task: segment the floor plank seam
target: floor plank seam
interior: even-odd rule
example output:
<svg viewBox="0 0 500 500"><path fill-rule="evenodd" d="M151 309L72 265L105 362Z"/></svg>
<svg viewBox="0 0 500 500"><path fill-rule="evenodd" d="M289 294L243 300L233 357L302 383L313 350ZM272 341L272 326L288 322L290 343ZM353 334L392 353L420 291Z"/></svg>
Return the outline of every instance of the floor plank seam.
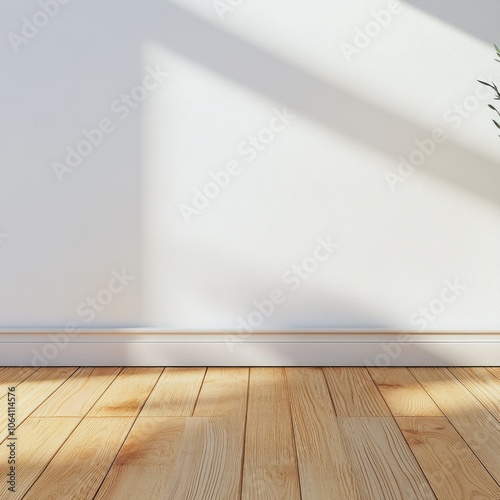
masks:
<svg viewBox="0 0 500 500"><path fill-rule="evenodd" d="M191 475L173 485L179 498L191 498L205 491L206 496L246 500L270 493L279 498L326 500L340 493L341 498L397 498L416 495L423 499L466 498L481 491L486 498L500 498L495 487L500 488L497 451L499 425L497 396L500 385L500 370L489 367L405 367L395 368L333 367L271 368L241 367L236 376L230 369L201 367L191 376L190 370L168 374L169 367L138 367L130 372L123 366L107 372L96 371L99 367L19 367L15 372L1 372L7 386L13 378L19 387L26 382L25 403L18 428L33 445L28 455L24 485L16 498L30 498L45 490L58 477L65 478L51 486L56 497L73 490L73 496L95 500L103 497L136 498L139 493L122 481L129 473L122 466L142 429L155 429L147 434L159 446L165 447L173 437L162 434L164 428L182 429L177 410L182 407L183 420L197 424L189 427L190 447L176 442L180 454L174 458L190 470L205 470L196 490L188 489L199 482ZM66 471L67 456L75 457L99 447L102 439L88 434L87 429L98 429L105 444L112 435L113 447L107 449L105 460L95 460L86 466L85 471L99 471L91 480L79 469ZM225 465L211 458L219 453L223 445L219 438L227 425L232 438ZM209 430L209 454L199 452L197 433ZM172 479L168 473L158 492L171 487ZM108 433L116 427L122 428L119 435ZM159 416L147 416L152 406Z"/></svg>
<svg viewBox="0 0 500 500"><path fill-rule="evenodd" d="M239 496L240 500L242 499L243 495L244 468L246 455L246 436L247 432L248 412L249 395L250 391L251 368L249 366L248 371L247 386L246 393L246 397L245 418L243 436L243 445L241 465L240 479L239 492Z"/></svg>
<svg viewBox="0 0 500 500"><path fill-rule="evenodd" d="M192 411L190 416L194 416L199 399L206 376L207 376L208 368L205 368L205 370L201 383L199 387L198 393L194 403Z"/></svg>
<svg viewBox="0 0 500 500"><path fill-rule="evenodd" d="M437 400L427 391L416 375L414 375L417 381L428 395L435 403L451 426L457 433L460 437L466 446L477 459L485 470L490 476L496 484L500 486L500 482L493 476L482 459L478 456L474 449L471 447L465 434L459 431L459 430L448 416L444 409L439 405ZM417 367L420 368L428 368L426 367Z"/></svg>
<svg viewBox="0 0 500 500"><path fill-rule="evenodd" d="M96 499L102 486L106 480L108 475L121 451L134 427L145 404L147 400L151 395L154 388L160 379L165 369L163 366L163 369L160 373L155 383L151 389L149 393L142 406L138 410L137 414L134 419L130 427L116 453L112 461L110 461L110 465L108 469L104 475L102 480L97 488L92 500ZM101 418L103 417L97 416L94 418ZM131 418L126 416L123 418ZM119 372L120 374L123 370ZM106 392L104 390L103 394Z"/></svg>
<svg viewBox="0 0 500 500"><path fill-rule="evenodd" d="M446 371L450 373L453 378L473 397L492 417L493 418L500 423L500 419L493 415L489 408L466 386L449 368L450 367L446 367Z"/></svg>
<svg viewBox="0 0 500 500"><path fill-rule="evenodd" d="M88 415L101 399L107 391L109 388L115 381L119 375L123 372L124 368L125 367L119 367L120 369L117 373L116 375L104 389L101 394L88 410L83 417L84 418L88 418Z"/></svg>
<svg viewBox="0 0 500 500"><path fill-rule="evenodd" d="M72 430L57 449L52 456L47 462L40 472L29 487L24 494L22 498L24 498L28 495L29 491L33 488L42 475L49 466L54 458L59 452L65 444L71 437L76 430L81 424L83 422L83 418L77 417L72 418L80 418L80 420L73 430ZM57 418L56 416L51 418ZM27 417L25 423L28 419Z"/></svg>
<svg viewBox="0 0 500 500"><path fill-rule="evenodd" d="M299 490L300 500L304 499L303 498L301 480L300 471L298 461L297 443L296 436L296 431L292 414L292 401L288 379L286 373L286 369L284 369L285 373L284 374L286 386L287 399L288 403L290 420L291 422L292 436L295 454L295 466L297 475Z"/></svg>

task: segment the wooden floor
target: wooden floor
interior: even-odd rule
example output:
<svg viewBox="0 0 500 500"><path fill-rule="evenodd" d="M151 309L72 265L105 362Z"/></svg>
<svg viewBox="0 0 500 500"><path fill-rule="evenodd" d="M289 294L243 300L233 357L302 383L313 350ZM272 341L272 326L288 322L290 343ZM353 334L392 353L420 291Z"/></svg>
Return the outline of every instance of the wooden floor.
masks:
<svg viewBox="0 0 500 500"><path fill-rule="evenodd" d="M347 500L500 499L500 368L107 368L0 368L0 472L5 479L7 468L7 387L16 386L17 436L16 493L9 492L4 478L0 487L0 499L157 499L244 500L269 499Z"/></svg>

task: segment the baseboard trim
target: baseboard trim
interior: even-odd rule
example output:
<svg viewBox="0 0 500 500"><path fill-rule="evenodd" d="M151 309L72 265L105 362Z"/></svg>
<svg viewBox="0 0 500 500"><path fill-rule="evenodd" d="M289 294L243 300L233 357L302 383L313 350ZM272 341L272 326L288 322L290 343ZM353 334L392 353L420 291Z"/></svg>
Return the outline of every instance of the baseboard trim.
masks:
<svg viewBox="0 0 500 500"><path fill-rule="evenodd" d="M367 366L500 366L500 332L423 332L400 331L395 332L350 330L336 331L284 331L257 332L244 335L232 332L187 332L152 329L102 329L73 333L51 329L0 330L0 366L7 366Z"/></svg>

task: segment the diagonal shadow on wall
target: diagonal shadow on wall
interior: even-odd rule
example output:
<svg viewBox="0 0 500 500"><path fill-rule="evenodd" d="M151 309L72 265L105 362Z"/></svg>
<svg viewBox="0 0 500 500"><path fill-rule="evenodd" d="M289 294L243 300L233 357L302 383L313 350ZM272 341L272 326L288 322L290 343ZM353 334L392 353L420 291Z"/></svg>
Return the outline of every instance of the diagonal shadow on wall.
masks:
<svg viewBox="0 0 500 500"><path fill-rule="evenodd" d="M443 0L438 1L432 0L404 0L404 2L417 8L455 27L491 44L500 39L500 34L498 24L498 18L495 14L495 10L498 5L498 0L481 0L473 2L469 1Z"/></svg>
<svg viewBox="0 0 500 500"><path fill-rule="evenodd" d="M325 126L347 137L386 154L395 161L387 167L397 166L399 154L407 157L412 150L416 149L415 140L430 137L432 131L394 114L313 75L275 55L265 51L246 41L216 27L176 5L158 0L152 0L141 5L142 16L136 21L144 35L156 40L175 52L240 85L286 105ZM495 204L500 204L500 191L496 188L500 183L500 164L449 139L438 147L439 165L434 161L432 166L421 166L423 170Z"/></svg>

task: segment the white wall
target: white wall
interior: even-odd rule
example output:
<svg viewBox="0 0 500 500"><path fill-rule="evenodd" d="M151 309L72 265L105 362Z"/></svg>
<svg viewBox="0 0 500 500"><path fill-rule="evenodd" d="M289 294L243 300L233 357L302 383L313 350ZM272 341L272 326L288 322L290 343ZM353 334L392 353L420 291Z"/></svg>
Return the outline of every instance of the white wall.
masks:
<svg viewBox="0 0 500 500"><path fill-rule="evenodd" d="M258 329L364 328L450 330L497 330L500 326L500 144L479 78L500 77L490 39L500 7L491 1L457 16L453 1L442 2L438 13L423 1L402 2L397 12L377 18L386 25L349 58L346 44L355 45L357 28L375 33L374 14L389 8L386 0L242 1L222 12L228 1L170 0L68 2L29 40L13 49L26 17L31 20L40 8L36 1L4 0L0 7L1 46L0 225L0 252L0 327L64 327L69 321L85 327L162 327L176 329L235 329L249 316ZM57 176L52 164L65 162L66 146L74 147L104 118L112 130L73 171ZM213 174L230 164L240 172L196 215L182 217L197 191L205 189ZM329 238L339 245L325 261L293 290L291 268L314 255L318 238ZM419 141L428 142L438 128L446 137L411 175L398 173L399 156L409 157ZM156 67L159 84L129 113L115 104ZM260 324L255 303L269 299L274 289L283 292L272 314ZM264 130L284 107L295 117L272 137ZM253 155L245 141L259 134L270 143ZM122 271L135 278L122 286L110 279ZM448 281L460 286L450 291ZM85 302L97 296L92 307Z"/></svg>

